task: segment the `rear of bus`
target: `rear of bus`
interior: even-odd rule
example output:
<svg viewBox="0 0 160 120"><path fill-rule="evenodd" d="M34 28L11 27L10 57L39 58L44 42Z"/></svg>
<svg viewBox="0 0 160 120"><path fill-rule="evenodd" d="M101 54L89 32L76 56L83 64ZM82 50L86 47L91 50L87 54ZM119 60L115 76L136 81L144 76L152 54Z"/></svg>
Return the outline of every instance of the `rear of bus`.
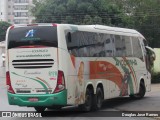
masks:
<svg viewBox="0 0 160 120"><path fill-rule="evenodd" d="M50 107L58 105L65 106L67 103L67 93L65 85L64 75L62 71L58 70L58 37L57 33L58 25L54 24L48 24L40 25L32 25L12 26L8 29L6 37L7 46L6 44L7 53L6 58L7 58L6 69L6 81L8 92L8 100L10 105L26 106L31 107Z"/></svg>

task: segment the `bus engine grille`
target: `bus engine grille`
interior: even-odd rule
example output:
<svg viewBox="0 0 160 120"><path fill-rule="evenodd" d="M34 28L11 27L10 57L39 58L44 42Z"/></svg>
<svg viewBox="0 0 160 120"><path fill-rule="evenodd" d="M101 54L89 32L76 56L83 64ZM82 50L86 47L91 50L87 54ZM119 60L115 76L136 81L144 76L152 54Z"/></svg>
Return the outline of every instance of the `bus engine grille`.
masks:
<svg viewBox="0 0 160 120"><path fill-rule="evenodd" d="M28 59L24 60L13 60L12 63L13 67L17 69L31 69L46 68L51 68L53 66L54 62L54 60L52 59L31 59L27 60Z"/></svg>

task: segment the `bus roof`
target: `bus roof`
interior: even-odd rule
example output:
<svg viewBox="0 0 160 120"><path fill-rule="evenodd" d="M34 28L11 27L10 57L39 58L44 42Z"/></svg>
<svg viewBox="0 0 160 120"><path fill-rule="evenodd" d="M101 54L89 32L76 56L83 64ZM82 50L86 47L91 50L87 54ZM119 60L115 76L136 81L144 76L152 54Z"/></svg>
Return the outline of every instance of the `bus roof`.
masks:
<svg viewBox="0 0 160 120"><path fill-rule="evenodd" d="M56 26L54 25L60 26L58 25L63 26L73 26L80 30L86 30L88 31L97 30L105 32L107 31L107 33L112 34L123 35L132 36L143 37L141 38L145 39L143 35L137 31L133 29L123 28L118 27L114 27L102 25L80 25L68 24L64 24L48 23L37 23L33 24L27 24L29 25L25 24L18 24L16 25L15 23L14 27L20 27L35 26Z"/></svg>
<svg viewBox="0 0 160 120"><path fill-rule="evenodd" d="M124 28L116 27L107 26L101 25L78 25L77 27L81 28L85 28L86 30L89 29L94 29L103 31L107 31L107 33L121 35L134 36L141 37L145 39L143 35L137 31L133 29Z"/></svg>

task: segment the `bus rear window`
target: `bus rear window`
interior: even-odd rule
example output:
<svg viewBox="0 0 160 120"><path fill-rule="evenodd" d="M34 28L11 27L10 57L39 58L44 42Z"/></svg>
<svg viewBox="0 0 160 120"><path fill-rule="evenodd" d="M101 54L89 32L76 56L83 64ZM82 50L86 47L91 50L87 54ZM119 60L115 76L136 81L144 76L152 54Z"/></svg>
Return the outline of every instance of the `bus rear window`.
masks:
<svg viewBox="0 0 160 120"><path fill-rule="evenodd" d="M8 49L14 48L22 46L27 46L40 45L52 47L58 47L57 32L57 27L49 26L30 26L28 27L21 27L12 29L9 31L8 40Z"/></svg>

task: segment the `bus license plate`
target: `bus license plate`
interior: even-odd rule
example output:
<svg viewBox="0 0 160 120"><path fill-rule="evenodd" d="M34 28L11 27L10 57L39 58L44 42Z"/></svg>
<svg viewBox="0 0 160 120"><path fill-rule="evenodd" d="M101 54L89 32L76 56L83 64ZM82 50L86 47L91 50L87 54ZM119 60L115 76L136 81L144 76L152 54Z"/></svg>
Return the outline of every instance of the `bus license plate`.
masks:
<svg viewBox="0 0 160 120"><path fill-rule="evenodd" d="M29 101L32 102L37 102L38 100L38 98L29 98Z"/></svg>

